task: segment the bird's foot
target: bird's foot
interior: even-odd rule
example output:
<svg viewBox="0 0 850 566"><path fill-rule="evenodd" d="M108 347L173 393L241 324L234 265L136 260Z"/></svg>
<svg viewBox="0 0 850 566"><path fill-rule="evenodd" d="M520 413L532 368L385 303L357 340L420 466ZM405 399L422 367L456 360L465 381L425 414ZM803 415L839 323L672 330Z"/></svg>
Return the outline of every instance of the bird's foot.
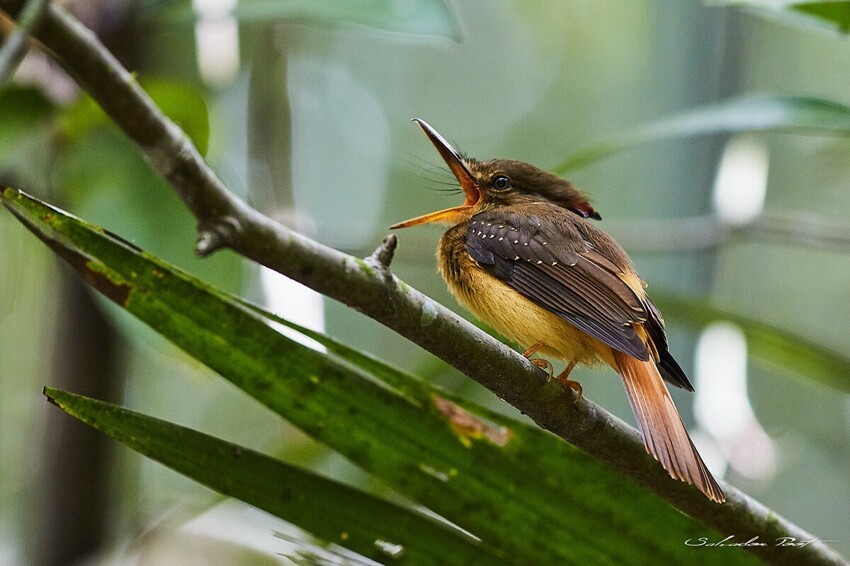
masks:
<svg viewBox="0 0 850 566"><path fill-rule="evenodd" d="M567 378L576 364L576 361L572 361L567 365L566 369L557 376L557 380L566 388L572 389L576 395L575 404L582 398L583 392L582 385L578 382Z"/></svg>
<svg viewBox="0 0 850 566"><path fill-rule="evenodd" d="M544 344L538 341L522 353L523 356L528 359L533 364L545 370L548 374L547 381L548 384L553 379L554 373L553 365L547 360L538 358L534 360L530 357L540 349Z"/></svg>
<svg viewBox="0 0 850 566"><path fill-rule="evenodd" d="M547 384L553 379L554 373L554 369L552 364L548 361L544 359L540 358L530 359L529 360L531 363L543 369L547 372Z"/></svg>
<svg viewBox="0 0 850 566"><path fill-rule="evenodd" d="M559 376L557 378L560 383L565 387L571 389L575 392L576 396L575 404L582 398L583 393L583 389L580 383L576 381L563 378Z"/></svg>
<svg viewBox="0 0 850 566"><path fill-rule="evenodd" d="M525 358L529 359L535 353L544 345L542 342L538 341L524 351L522 354Z"/></svg>

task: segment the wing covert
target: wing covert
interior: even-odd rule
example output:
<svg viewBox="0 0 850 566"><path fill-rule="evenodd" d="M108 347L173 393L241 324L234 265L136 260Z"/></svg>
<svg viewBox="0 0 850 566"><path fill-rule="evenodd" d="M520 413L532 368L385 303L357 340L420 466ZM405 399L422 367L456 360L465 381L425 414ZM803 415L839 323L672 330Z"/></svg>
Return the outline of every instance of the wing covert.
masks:
<svg viewBox="0 0 850 566"><path fill-rule="evenodd" d="M563 234L571 225L558 226L534 216L502 215L496 212L478 214L470 223L465 240L467 252L482 268L537 304L563 318L578 328L616 349L642 360L650 360L650 353L635 329L635 324L643 323L650 316L643 302L621 277L615 264L587 245L577 230L575 234ZM551 245L552 239L561 245Z"/></svg>

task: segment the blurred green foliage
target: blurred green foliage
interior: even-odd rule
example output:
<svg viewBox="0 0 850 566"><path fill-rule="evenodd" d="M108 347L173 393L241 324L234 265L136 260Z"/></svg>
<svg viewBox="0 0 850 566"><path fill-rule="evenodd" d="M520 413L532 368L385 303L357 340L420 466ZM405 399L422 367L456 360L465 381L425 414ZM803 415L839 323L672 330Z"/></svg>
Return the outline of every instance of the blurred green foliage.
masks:
<svg viewBox="0 0 850 566"><path fill-rule="evenodd" d="M620 151L639 145L682 138L718 134L773 131L817 135L850 135L850 108L834 101L802 97L763 94L744 97L690 110L680 115L664 118L624 132L582 150L564 160L552 169L559 174L565 174Z"/></svg>
<svg viewBox="0 0 850 566"><path fill-rule="evenodd" d="M0 133L0 169L8 182L14 180L19 183L30 184L43 184L49 174L49 163L43 158L45 146L50 143L53 129L52 125L56 114L54 106L39 89L30 87L7 86L0 89L0 122L2 126Z"/></svg>
<svg viewBox="0 0 850 566"><path fill-rule="evenodd" d="M241 0L229 14L243 23L267 25L277 23L296 21L327 26L346 26L357 25L389 32L459 39L459 29L453 13L444 0L351 0L344 2L329 0ZM154 0L146 2L144 16L154 18L164 23L194 24L198 16L197 10L193 10L189 1L175 2L171 0Z"/></svg>
<svg viewBox="0 0 850 566"><path fill-rule="evenodd" d="M210 131L208 107L203 93L197 87L187 83L163 77L145 77L140 80L140 85L156 103L159 109L185 132L202 155L207 153ZM102 127L116 128L114 124L90 96L83 94L62 111L59 121L59 128L66 141L72 143L78 142L97 128Z"/></svg>
<svg viewBox="0 0 850 566"><path fill-rule="evenodd" d="M660 293L653 293L654 298L669 318L698 329L717 321L731 322L742 330L747 339L748 353L757 363L768 366L771 371L777 371L812 380L846 393L850 392L850 361L846 354L827 348L800 335L733 312L715 307L706 301L695 298L674 297Z"/></svg>
<svg viewBox="0 0 850 566"><path fill-rule="evenodd" d="M832 32L839 32L845 35L850 29L850 2L839 0L820 1L766 0L707 0L708 5L731 5L750 9L755 13L789 24Z"/></svg>

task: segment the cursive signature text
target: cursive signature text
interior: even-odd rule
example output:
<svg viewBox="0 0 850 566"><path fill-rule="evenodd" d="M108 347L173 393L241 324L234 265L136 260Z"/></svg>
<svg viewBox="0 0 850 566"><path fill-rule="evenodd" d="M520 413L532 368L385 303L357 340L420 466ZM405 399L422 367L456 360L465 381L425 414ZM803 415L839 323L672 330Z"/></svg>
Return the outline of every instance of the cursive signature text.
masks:
<svg viewBox="0 0 850 566"><path fill-rule="evenodd" d="M713 541L706 537L702 537L686 540L684 544L688 546L699 547L764 547L768 546L796 548L801 548L819 540L815 538L806 540L793 537L780 537L771 542L760 541L757 535L745 541L741 541L735 540L735 535L729 535L721 540Z"/></svg>

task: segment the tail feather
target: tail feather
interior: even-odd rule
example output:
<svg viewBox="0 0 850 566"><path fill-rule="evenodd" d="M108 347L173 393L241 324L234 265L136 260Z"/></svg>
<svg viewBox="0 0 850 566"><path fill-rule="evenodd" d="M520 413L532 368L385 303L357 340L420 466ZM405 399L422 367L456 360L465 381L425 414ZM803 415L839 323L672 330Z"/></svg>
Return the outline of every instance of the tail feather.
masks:
<svg viewBox="0 0 850 566"><path fill-rule="evenodd" d="M668 472L674 478L694 485L709 498L717 502L726 501L721 489L705 465L692 442L658 370L652 361L645 362L623 353L614 350L614 357L623 380L631 406L642 432L646 449Z"/></svg>

